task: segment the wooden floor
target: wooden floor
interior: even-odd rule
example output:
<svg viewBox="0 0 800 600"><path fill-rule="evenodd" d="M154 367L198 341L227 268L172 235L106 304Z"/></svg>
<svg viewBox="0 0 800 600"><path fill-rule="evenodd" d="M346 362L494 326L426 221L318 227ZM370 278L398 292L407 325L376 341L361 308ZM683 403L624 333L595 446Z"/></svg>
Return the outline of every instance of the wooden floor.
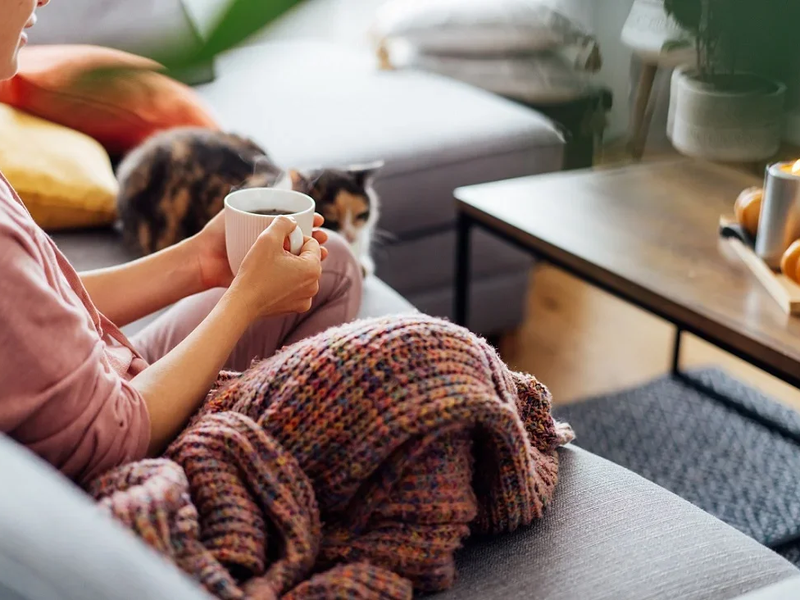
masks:
<svg viewBox="0 0 800 600"><path fill-rule="evenodd" d="M556 403L574 402L598 394L636 385L668 372L675 330L669 324L584 283L548 265L541 265L532 272L526 320L520 329L503 340L500 351L512 367L532 373L551 389ZM735 377L800 410L800 391L691 336L685 336L682 355L684 366L718 365Z"/></svg>

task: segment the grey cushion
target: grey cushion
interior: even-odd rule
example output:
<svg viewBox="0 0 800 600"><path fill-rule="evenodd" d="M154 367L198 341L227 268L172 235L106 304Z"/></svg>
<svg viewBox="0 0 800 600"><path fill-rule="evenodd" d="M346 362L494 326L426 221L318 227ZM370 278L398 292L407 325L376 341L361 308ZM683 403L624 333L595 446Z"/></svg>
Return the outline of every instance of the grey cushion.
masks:
<svg viewBox="0 0 800 600"><path fill-rule="evenodd" d="M687 502L635 474L571 445L561 451L560 481L546 518L532 527L504 537L472 541L459 557L460 580L454 589L436 598L442 600L476 598L506 600L537 598L551 600L636 599L727 600L800 574L796 568L778 555Z"/></svg>
<svg viewBox="0 0 800 600"><path fill-rule="evenodd" d="M217 78L213 83L198 87L225 127L254 137L283 166L332 166L383 159L386 163L375 185L383 201L380 227L394 234L405 235L452 224L454 216L452 192L457 186L559 169L562 161L562 137L548 120L537 113L483 91L438 76L411 72L386 72L378 70L373 55L330 44L302 41L257 44L230 52L216 61Z"/></svg>
<svg viewBox="0 0 800 600"><path fill-rule="evenodd" d="M484 335L501 335L519 326L520 320L526 311L530 276L529 269L525 268L514 272L501 273L473 280L470 290L468 326L471 330ZM453 286L443 286L404 294L412 304L424 313L453 319Z"/></svg>
<svg viewBox="0 0 800 600"><path fill-rule="evenodd" d="M447 229L385 247L377 244L373 252L381 267L381 276L389 285L403 293L406 297L440 287L452 289L455 278L454 274L455 258L454 253L456 234L455 229ZM530 257L483 230L474 228L471 241L472 276L478 279L495 277L499 274L527 274L531 263Z"/></svg>
<svg viewBox="0 0 800 600"><path fill-rule="evenodd" d="M359 318L366 318L397 314L401 314L415 312L416 308L394 290L378 278L374 277L368 277L364 282L362 303L359 314Z"/></svg>
<svg viewBox="0 0 800 600"><path fill-rule="evenodd" d="M40 20L28 35L32 44L94 44L142 54L195 47L199 44L199 35L188 16L181 0L70 0L66 2L53 2L39 11Z"/></svg>

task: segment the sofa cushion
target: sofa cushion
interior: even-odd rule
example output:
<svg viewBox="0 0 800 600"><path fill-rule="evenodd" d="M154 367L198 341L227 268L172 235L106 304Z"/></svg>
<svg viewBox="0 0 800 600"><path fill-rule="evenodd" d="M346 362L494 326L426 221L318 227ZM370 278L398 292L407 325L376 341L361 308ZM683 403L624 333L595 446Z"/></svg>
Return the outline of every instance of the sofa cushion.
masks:
<svg viewBox="0 0 800 600"><path fill-rule="evenodd" d="M504 56L545 51L583 41L589 35L552 6L554 0L496 0L489 2L482 0L389 0L378 8L372 34L378 39L401 40L419 50L430 54L472 56Z"/></svg>
<svg viewBox="0 0 800 600"><path fill-rule="evenodd" d="M793 565L767 548L682 499L631 472L572 445L560 450L559 485L545 518L529 528L507 536L472 540L458 557L459 581L455 588L438 596L436 600L472 599L505 600L544 598L551 600L635 599L728 600L800 574Z"/></svg>
<svg viewBox="0 0 800 600"><path fill-rule="evenodd" d="M225 54L217 61L215 82L197 87L224 127L253 137L284 167L333 166L383 159L386 163L374 183L383 203L380 227L400 237L451 225L454 219L452 190L463 185L557 170L561 167L563 139L551 122L534 111L465 84L434 75L415 72L388 72L378 70L371 54L321 42L299 41L269 43L245 47Z"/></svg>
<svg viewBox="0 0 800 600"><path fill-rule="evenodd" d="M194 51L199 49L202 40L201 35L183 0L70 0L66 2L55 2L40 10L40 20L29 34L31 43L47 45L58 44L92 44L149 56L164 56L174 52ZM213 61L208 60L188 68L184 68L171 73L175 78L190 85L212 81L214 76ZM207 4L209 0L199 0L202 4ZM221 0L210 0L215 3Z"/></svg>
<svg viewBox="0 0 800 600"><path fill-rule="evenodd" d="M473 279L470 287L468 327L473 331L482 335L493 336L503 336L517 328L526 313L530 278L528 269ZM409 293L403 292L405 297L423 313L450 319L454 318L453 286L444 285Z"/></svg>
<svg viewBox="0 0 800 600"><path fill-rule="evenodd" d="M42 228L49 230L110 224L116 216L116 198L118 187L108 155L100 144L90 137L71 129L33 116L0 103L0 168L25 203L33 218Z"/></svg>
<svg viewBox="0 0 800 600"><path fill-rule="evenodd" d="M453 228L434 232L408 240L401 244L374 244L373 254L380 265L382 278L392 287L407 297L413 294L437 288L453 288L455 280L455 262L454 251L457 235ZM472 277L477 280L513 274L527 277L531 264L530 256L509 245L496 236L475 227L472 233L471 241Z"/></svg>
<svg viewBox="0 0 800 600"><path fill-rule="evenodd" d="M25 47L19 54L19 73L11 79L0 83L0 101L40 117L80 131L94 138L112 153L125 153L155 133L178 126L191 126L218 129L217 125L196 93L189 87L157 71L158 63L127 52L93 45L69 44ZM85 84L83 77L99 69L129 69L125 76L109 78L100 84Z"/></svg>
<svg viewBox="0 0 800 600"><path fill-rule="evenodd" d="M39 20L36 27L30 30L29 39L31 44L93 44L148 55L154 51L177 50L197 47L200 42L200 37L181 0L70 0L66 2L53 2L39 11Z"/></svg>
<svg viewBox="0 0 800 600"><path fill-rule="evenodd" d="M358 318L369 318L395 314L402 314L416 311L415 307L399 294L378 278L374 277L369 277L364 281L363 290L363 298Z"/></svg>

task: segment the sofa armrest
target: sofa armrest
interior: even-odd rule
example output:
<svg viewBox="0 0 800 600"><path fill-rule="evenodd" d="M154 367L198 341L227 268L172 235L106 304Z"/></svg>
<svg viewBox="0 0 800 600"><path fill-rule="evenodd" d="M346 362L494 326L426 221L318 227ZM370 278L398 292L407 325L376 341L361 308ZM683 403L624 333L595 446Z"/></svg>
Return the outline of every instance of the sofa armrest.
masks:
<svg viewBox="0 0 800 600"><path fill-rule="evenodd" d="M572 446L561 450L561 471L556 496L543 521L510 535L470 540L458 558L458 576L455 588L436 596L437 600L460 599L505 600L544 598L550 600L619 598L705 600L772 600L800 597L800 572L781 557L674 495L628 471ZM0 597L18 600L120 600L128 598L210 600L202 590L119 525L99 513L86 495L31 453L0 434Z"/></svg>
<svg viewBox="0 0 800 600"><path fill-rule="evenodd" d="M133 598L162 599L209 600L209 596L180 572L119 525L98 511L88 496L33 454L0 434L0 561L0 598L19 600L120 600Z"/></svg>

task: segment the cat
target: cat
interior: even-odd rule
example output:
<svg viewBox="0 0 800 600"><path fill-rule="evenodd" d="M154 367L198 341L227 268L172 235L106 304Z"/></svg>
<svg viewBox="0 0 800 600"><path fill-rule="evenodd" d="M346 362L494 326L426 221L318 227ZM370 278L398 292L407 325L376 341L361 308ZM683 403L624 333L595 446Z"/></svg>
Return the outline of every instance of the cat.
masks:
<svg viewBox="0 0 800 600"><path fill-rule="evenodd" d="M275 187L293 189L307 194L315 200L318 210L326 219L325 227L342 235L349 241L367 276L375 271L370 253L371 240L378 214L378 199L372 187L373 178L383 162L351 167L305 171L280 168L259 144L237 134L196 128L176 128L154 135L123 158L116 170L119 187L117 202L118 226L128 247L144 256L173 245L197 233L223 208L225 196L234 190L256 187Z"/></svg>
<svg viewBox="0 0 800 600"><path fill-rule="evenodd" d="M382 160L374 163L352 166L345 169L317 169L309 171L290 169L289 174L292 189L306 194L315 200L318 212L325 218L325 227L341 234L350 245L355 255L360 261L366 275L374 274L375 266L371 251L379 215L379 202L373 186L375 176L383 165Z"/></svg>

